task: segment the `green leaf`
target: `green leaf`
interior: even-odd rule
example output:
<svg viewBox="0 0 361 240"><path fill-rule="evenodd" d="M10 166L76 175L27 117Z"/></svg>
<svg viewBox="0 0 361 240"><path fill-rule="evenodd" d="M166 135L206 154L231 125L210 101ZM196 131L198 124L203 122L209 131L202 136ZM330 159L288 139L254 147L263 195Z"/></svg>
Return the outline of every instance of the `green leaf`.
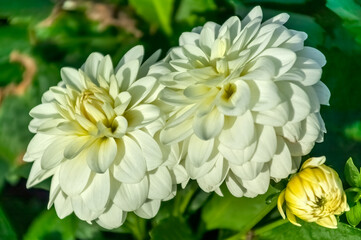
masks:
<svg viewBox="0 0 361 240"><path fill-rule="evenodd" d="M338 223L338 229L331 229L320 226L315 223L309 223L298 221L303 225L300 227L296 226L288 222L282 225L271 229L271 230L257 234L257 240L271 240L275 239L280 240L313 240L318 239L323 240L330 239L340 239L355 240L359 240L361 235L361 230L350 226L346 224L342 223Z"/></svg>
<svg viewBox="0 0 361 240"><path fill-rule="evenodd" d="M350 186L357 187L361 187L361 177L360 173L357 168L354 164L352 158L349 158L346 163L345 168L345 176L346 180Z"/></svg>
<svg viewBox="0 0 361 240"><path fill-rule="evenodd" d="M12 226L11 225L5 214L2 209L1 207L0 209L0 239L12 240L16 240L17 238Z"/></svg>
<svg viewBox="0 0 361 240"><path fill-rule="evenodd" d="M30 20L41 20L49 15L54 5L53 1L49 0L30 0L32 1L24 0L9 1L7 0L0 0L0 17L7 17L12 18L16 17L21 18L27 18Z"/></svg>
<svg viewBox="0 0 361 240"><path fill-rule="evenodd" d="M361 219L361 203L359 202L357 202L353 207L352 206L348 212L346 212L347 221L350 222L348 223L355 227L360 223Z"/></svg>
<svg viewBox="0 0 361 240"><path fill-rule="evenodd" d="M361 16L361 6L357 4L354 0L327 0L326 6L333 11L338 15L345 20L353 21L357 21L360 20Z"/></svg>
<svg viewBox="0 0 361 240"><path fill-rule="evenodd" d="M248 3L252 3L257 4L264 3L268 3L285 4L303 4L307 2L309 0L246 0L243 2Z"/></svg>
<svg viewBox="0 0 361 240"><path fill-rule="evenodd" d="M268 192L255 198L248 198L244 197L240 198L235 197L226 191L223 198L215 194L207 203L202 210L202 218L206 225L207 230L222 228L234 230L242 232L247 232L271 210L275 207L277 198L274 198L270 204L265 203L268 196L276 192L274 188L270 186Z"/></svg>
<svg viewBox="0 0 361 240"><path fill-rule="evenodd" d="M50 239L75 240L76 224L74 226L75 219L71 216L64 219L59 219L55 212L54 208L50 209L52 210L47 210L40 214L32 223L24 237L24 240L32 240L36 239L41 240Z"/></svg>
<svg viewBox="0 0 361 240"><path fill-rule="evenodd" d="M198 17L199 13L202 13L208 11L215 10L217 6L216 5L213 0L196 0L198 1L190 0L182 0L179 7L175 18L177 22L178 21L184 21L191 25L195 24L196 20L199 16Z"/></svg>
<svg viewBox="0 0 361 240"><path fill-rule="evenodd" d="M349 138L357 141L361 141L361 121L357 121L352 124L346 127L344 133L345 131L345 135Z"/></svg>
<svg viewBox="0 0 361 240"><path fill-rule="evenodd" d="M185 239L190 240L195 239L195 238L190 228L187 224L184 219L180 218L172 217L164 219L160 222L160 223L153 228L150 232L151 239L158 240L183 240Z"/></svg>
<svg viewBox="0 0 361 240"><path fill-rule="evenodd" d="M161 27L164 32L168 35L171 35L172 31L171 24L171 18L173 10L173 6L174 0L129 0L129 2L135 9L138 14L147 21L151 24Z"/></svg>

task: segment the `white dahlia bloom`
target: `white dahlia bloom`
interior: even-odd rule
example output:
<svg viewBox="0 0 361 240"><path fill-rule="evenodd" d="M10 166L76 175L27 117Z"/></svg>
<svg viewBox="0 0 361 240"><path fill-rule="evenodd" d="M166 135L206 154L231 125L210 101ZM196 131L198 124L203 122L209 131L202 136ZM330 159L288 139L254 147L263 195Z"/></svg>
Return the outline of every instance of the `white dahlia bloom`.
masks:
<svg viewBox="0 0 361 240"><path fill-rule="evenodd" d="M314 48L304 46L304 41L307 37L306 33L288 29L282 25L290 18L288 14L282 13L262 23L262 12L260 7L255 7L242 21L236 16L230 18L221 26L213 22L208 22L202 27L198 27L181 35L178 47L171 49L164 61L156 65L152 70L161 74L160 81L165 87L160 94L160 98L166 103L174 107L160 136L161 141L167 145L183 141L187 151L187 155L182 163L185 167L191 179L196 179L200 187L206 192L215 191L221 195L220 186L224 181L232 195L253 197L266 192L271 179L277 180L285 178L299 167L301 156L309 153L316 142L323 141L324 123L319 113L321 104L328 104L330 94L328 89L320 80L322 69L326 62L324 55Z"/></svg>
<svg viewBox="0 0 361 240"><path fill-rule="evenodd" d="M80 219L90 222L94 221L108 229L119 227L124 221L128 212L134 211L139 217L150 218L157 214L161 201L174 197L177 182L186 179L185 170L180 166L172 167L178 163L178 144L168 148L159 143L159 130L163 126L159 108L152 103L157 98L159 86L153 76L147 75L149 67L159 58L159 51L141 65L144 53L143 47L137 45L125 55L114 70L110 57L95 53L90 55L81 69L65 68L61 70L62 81L43 95L42 103L31 110L30 115L34 118L28 128L36 134L29 144L24 160L33 163L27 185L31 187L52 176L48 208L54 204L58 215L61 219L74 212Z"/></svg>

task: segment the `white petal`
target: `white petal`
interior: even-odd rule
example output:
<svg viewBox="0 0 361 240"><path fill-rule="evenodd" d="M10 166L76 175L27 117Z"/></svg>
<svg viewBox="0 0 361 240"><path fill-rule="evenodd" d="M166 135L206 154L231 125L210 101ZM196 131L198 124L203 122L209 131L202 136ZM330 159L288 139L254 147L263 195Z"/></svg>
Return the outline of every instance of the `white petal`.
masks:
<svg viewBox="0 0 361 240"><path fill-rule="evenodd" d="M251 95L249 87L244 81L240 80L233 83L225 85L223 87L217 96L217 102L216 104L219 111L226 115L230 116L234 116L241 115L250 108L249 103L250 105L250 95Z"/></svg>
<svg viewBox="0 0 361 240"><path fill-rule="evenodd" d="M214 139L206 140L207 141L200 139L195 135L191 135L188 147L188 155L189 159L195 167L199 167L208 160L212 152L214 144Z"/></svg>
<svg viewBox="0 0 361 240"><path fill-rule="evenodd" d="M160 111L158 107L154 105L150 104L144 104L137 106L134 108L125 112L124 117L127 119L128 123L128 129L137 129L154 121L159 118L160 114Z"/></svg>
<svg viewBox="0 0 361 240"><path fill-rule="evenodd" d="M291 173L292 167L292 161L290 153L288 148L284 141L281 137L277 136L277 149L273 158L271 162L270 169L270 176L274 178L281 178L281 179L285 178Z"/></svg>
<svg viewBox="0 0 361 240"><path fill-rule="evenodd" d="M75 215L80 219L86 221L91 221L95 219L100 215L101 211L93 211L90 209L88 207L86 203L82 197L80 196L74 196L72 197L71 198L71 204L72 204Z"/></svg>
<svg viewBox="0 0 361 240"><path fill-rule="evenodd" d="M73 208L71 202L71 198L66 196L61 190L57 195L54 201L54 204L56 212L60 219L62 219L69 215L73 212Z"/></svg>
<svg viewBox="0 0 361 240"><path fill-rule="evenodd" d="M272 109L260 112L255 112L253 115L255 123L259 124L264 125L279 127L285 125L291 117L291 113L290 104L287 102L283 102Z"/></svg>
<svg viewBox="0 0 361 240"><path fill-rule="evenodd" d="M263 16L262 10L260 6L257 6L255 7L248 13L246 17L243 18L242 22L242 26L245 26L246 25L251 21L257 18L262 18Z"/></svg>
<svg viewBox="0 0 361 240"><path fill-rule="evenodd" d="M119 207L124 211L133 211L137 209L142 206L145 202L147 198L149 189L148 186L149 182L147 177L145 177L138 183L131 184L123 183L121 184L118 191L117 191L113 201Z"/></svg>
<svg viewBox="0 0 361 240"><path fill-rule="evenodd" d="M242 181L243 186L248 190L250 190L258 194L263 194L268 190L270 182L270 174L268 168L269 167L264 166L264 168L256 178L252 180L246 180Z"/></svg>
<svg viewBox="0 0 361 240"><path fill-rule="evenodd" d="M72 159L79 155L83 150L91 144L92 144L93 141L94 140L89 137L91 136L72 136L69 141L68 145L65 147L64 152L64 157L67 159Z"/></svg>
<svg viewBox="0 0 361 240"><path fill-rule="evenodd" d="M45 103L38 105L32 109L31 110L29 114L34 118L53 118L60 117L59 112L55 103Z"/></svg>
<svg viewBox="0 0 361 240"><path fill-rule="evenodd" d="M282 101L281 98L279 91L276 84L271 81L247 81L248 86L249 84L251 95L251 101L252 111L260 111L260 112L271 109L275 107Z"/></svg>
<svg viewBox="0 0 361 240"><path fill-rule="evenodd" d="M251 161L254 162L266 162L270 161L274 154L276 150L277 146L277 141L275 132L273 128L274 127L255 125L258 127L256 127L258 134L258 142L255 153L252 157Z"/></svg>
<svg viewBox="0 0 361 240"><path fill-rule="evenodd" d="M110 208L98 217L97 223L101 226L107 229L112 229L120 227L124 222L126 219L127 213L114 204L110 204Z"/></svg>
<svg viewBox="0 0 361 240"><path fill-rule="evenodd" d="M203 176L209 172L213 167L216 163L218 161L222 161L223 157L221 154L216 154L216 155L207 161L202 165L199 167L195 167L192 163L188 156L186 157L185 162L185 168L190 178L195 179L196 179Z"/></svg>
<svg viewBox="0 0 361 240"><path fill-rule="evenodd" d="M41 167L41 161L39 160L33 163L30 173L28 178L26 187L28 188L32 187L37 184L43 181L51 176L55 173L56 169L57 168L55 168L48 170L42 170Z"/></svg>
<svg viewBox="0 0 361 240"><path fill-rule="evenodd" d="M231 163L238 165L240 165L250 160L254 153L256 149L257 143L257 141L255 141L247 147L241 150L230 148L222 144L219 144L218 149L222 156Z"/></svg>
<svg viewBox="0 0 361 240"><path fill-rule="evenodd" d="M91 53L84 64L81 68L85 73L92 81L93 83L97 84L97 80L98 68L100 62L104 57L102 54L98 53Z"/></svg>
<svg viewBox="0 0 361 240"><path fill-rule="evenodd" d="M148 201L144 203L141 207L134 211L135 214L142 218L148 219L152 218L158 213L160 206L160 200L148 200Z"/></svg>
<svg viewBox="0 0 361 240"><path fill-rule="evenodd" d="M167 145L182 141L193 133L193 127L192 122L193 124L193 119L191 118L189 119L184 121L178 125L173 127L167 128L167 127L162 130L160 134L160 139L163 144L167 144Z"/></svg>
<svg viewBox="0 0 361 240"><path fill-rule="evenodd" d="M156 81L156 79L155 78L151 76L147 76L136 81L131 85L127 91L129 92L132 97L130 103L129 102L130 107L135 106L145 98L153 89L155 85Z"/></svg>
<svg viewBox="0 0 361 240"><path fill-rule="evenodd" d="M255 162L251 161L249 161L239 166L235 165L232 165L230 166L233 173L239 178L243 180L251 180L257 177L263 169L264 163Z"/></svg>
<svg viewBox="0 0 361 240"><path fill-rule="evenodd" d="M101 174L95 174L91 177L89 186L81 193L81 196L88 208L95 211L103 210L107 204L110 192L110 184L109 171L107 171Z"/></svg>
<svg viewBox="0 0 361 240"><path fill-rule="evenodd" d="M162 164L163 160L162 152L157 142L148 134L142 131L138 130L139 131L134 131L128 134L130 135L136 140L141 149L147 165L147 170L150 171L156 168Z"/></svg>
<svg viewBox="0 0 361 240"><path fill-rule="evenodd" d="M310 114L311 110L311 105L310 100L307 94L304 89L300 86L296 84L294 84L290 82L277 82L278 86L280 90L286 97L289 101L291 107L289 113L290 117L289 121L298 122L304 119Z"/></svg>
<svg viewBox="0 0 361 240"><path fill-rule="evenodd" d="M214 108L211 112L205 115L200 117L196 116L193 123L193 128L194 132L199 138L204 140L208 140L217 136L221 131L223 127L224 122L224 118L223 114L220 113L217 108Z"/></svg>
<svg viewBox="0 0 361 240"><path fill-rule="evenodd" d="M167 197L172 191L172 181L171 176L167 167L159 167L159 168L149 173L149 193L148 198L151 199L161 200Z"/></svg>
<svg viewBox="0 0 361 240"><path fill-rule="evenodd" d="M119 62L117 66L116 67L116 71L126 63L133 60L137 60L140 64L142 62L144 54L144 47L141 45L137 45L130 49L122 58Z"/></svg>
<svg viewBox="0 0 361 240"><path fill-rule="evenodd" d="M143 179L145 175L146 169L146 163L142 151L137 143L133 140L127 136L123 136L122 141L118 141L118 153L115 160L115 164L113 166L112 171L114 176L118 181L128 183L136 183Z"/></svg>
<svg viewBox="0 0 361 240"><path fill-rule="evenodd" d="M110 83L110 76L114 74L113 65L111 59L109 55L106 55L100 62L98 68L98 75L102 76L104 79Z"/></svg>
<svg viewBox="0 0 361 240"><path fill-rule="evenodd" d="M277 67L278 73L277 71L276 76L279 76L286 72L293 66L295 62L297 57L295 53L292 51L288 49L282 48L269 48L264 51L257 56L259 57L264 56L268 56L274 58L274 64L279 67Z"/></svg>
<svg viewBox="0 0 361 240"><path fill-rule="evenodd" d="M37 133L31 140L27 148L27 150L23 158L23 160L27 162L31 162L33 161L41 158L44 151L53 141L53 139L57 137L56 136L48 135L40 133Z"/></svg>
<svg viewBox="0 0 361 240"><path fill-rule="evenodd" d="M326 59L324 55L318 50L314 48L306 46L306 47L303 48L303 50L297 52L297 55L301 57L303 57L310 58L314 60L322 67L326 64Z"/></svg>
<svg viewBox="0 0 361 240"><path fill-rule="evenodd" d="M117 145L115 140L111 137L107 138L100 139L91 146L89 151L88 152L87 157L87 161L88 165L94 172L99 173L103 173L108 170L109 166L114 162L115 157L117 153Z"/></svg>
<svg viewBox="0 0 361 240"><path fill-rule="evenodd" d="M320 81L313 85L313 87L315 90L319 99L320 103L324 105L329 105L330 93L329 89L327 87L323 82Z"/></svg>
<svg viewBox="0 0 361 240"><path fill-rule="evenodd" d="M132 60L128 62L127 62L119 68L116 72L116 78L118 82L120 92L125 91L127 91L130 86L132 85L135 80L137 76L140 65L140 64L139 60Z"/></svg>
<svg viewBox="0 0 361 240"><path fill-rule="evenodd" d="M197 182L204 192L209 192L213 191L221 185L228 172L229 169L227 161L223 160L224 159L219 159L214 166L212 170L203 176L197 179Z"/></svg>
<svg viewBox="0 0 361 240"><path fill-rule="evenodd" d="M86 88L85 83L83 77L79 71L75 69L68 67L63 67L60 72L61 73L61 77L65 84L75 90L81 91Z"/></svg>
<svg viewBox="0 0 361 240"><path fill-rule="evenodd" d="M198 45L196 44L199 38L199 34L198 33L190 32L183 32L179 38L179 44L180 46L188 44Z"/></svg>
<svg viewBox="0 0 361 240"><path fill-rule="evenodd" d="M231 194L236 197L242 197L246 191L242 184L233 173L229 173L225 180L227 187Z"/></svg>
<svg viewBox="0 0 361 240"><path fill-rule="evenodd" d="M296 70L303 71L301 72L305 75L305 79L302 82L302 84L307 86L312 85L316 83L320 80L322 74L322 70L320 66L314 59L302 57L297 57L297 61L296 61L294 66Z"/></svg>
<svg viewBox="0 0 361 240"><path fill-rule="evenodd" d="M241 116L235 117L225 117L224 127L219 137L220 142L226 146L233 149L243 149L250 145L254 139L255 135L255 129L252 115L250 111L248 111Z"/></svg>
<svg viewBox="0 0 361 240"><path fill-rule="evenodd" d="M88 182L91 171L86 162L86 156L83 154L79 154L76 158L69 160L64 161L60 166L59 179L60 185L62 189L66 194L71 196L76 195L82 192Z"/></svg>
<svg viewBox="0 0 361 240"><path fill-rule="evenodd" d="M43 155L41 159L41 165L42 169L50 169L57 166L60 162L64 159L63 150L69 143L70 138L60 136L55 139L45 150Z"/></svg>

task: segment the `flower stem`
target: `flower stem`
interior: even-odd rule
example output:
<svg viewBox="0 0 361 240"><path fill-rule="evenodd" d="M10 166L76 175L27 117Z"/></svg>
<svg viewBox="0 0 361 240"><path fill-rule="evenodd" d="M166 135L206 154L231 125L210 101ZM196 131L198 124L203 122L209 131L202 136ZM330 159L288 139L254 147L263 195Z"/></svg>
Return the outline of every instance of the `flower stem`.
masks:
<svg viewBox="0 0 361 240"><path fill-rule="evenodd" d="M246 239L247 237L247 233L260 221L272 210L273 210L277 203L277 197L275 201L275 199L263 209L263 211L258 214L255 218L251 219L247 226L245 226L243 230L227 239L228 240L233 240Z"/></svg>
<svg viewBox="0 0 361 240"><path fill-rule="evenodd" d="M288 222L288 220L286 219L281 218L266 225L254 230L254 235L259 235L263 233L271 230Z"/></svg>

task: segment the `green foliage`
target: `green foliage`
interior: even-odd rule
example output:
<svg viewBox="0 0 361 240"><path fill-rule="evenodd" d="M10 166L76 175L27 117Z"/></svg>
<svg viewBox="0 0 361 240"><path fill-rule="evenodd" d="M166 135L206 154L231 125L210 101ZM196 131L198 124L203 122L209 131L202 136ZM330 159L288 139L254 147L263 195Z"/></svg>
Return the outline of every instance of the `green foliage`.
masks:
<svg viewBox="0 0 361 240"><path fill-rule="evenodd" d="M320 226L314 223L300 222L303 226L301 227L296 226L290 223L287 223L264 232L257 234L257 239L262 240L271 240L275 239L280 240L290 240L288 239L296 240L300 240L329 239L339 239L356 240L360 239L361 231L360 229L357 229L343 223L338 223L338 229L331 229Z"/></svg>
<svg viewBox="0 0 361 240"><path fill-rule="evenodd" d="M202 218L206 225L207 230L219 229L220 228L229 229L245 233L249 230L272 209L273 209L276 203L277 199L273 199L271 203L267 203L265 199L277 191L273 188L271 186L268 192L255 198L248 198L244 197L240 198L236 198L224 190L224 197L222 197L215 195L205 204L202 210Z"/></svg>
<svg viewBox="0 0 361 240"><path fill-rule="evenodd" d="M311 223L303 223L301 228L288 224L276 225L271 222L280 217L274 207L279 192L273 188L266 194L253 199L232 197L227 191L223 197L198 191L192 184L185 189L179 191L173 200L162 203L160 211L153 220L144 220L131 213L122 227L109 232L94 224L90 225L72 216L60 220L53 210L44 211L49 193L25 189L24 182L19 180L28 175L30 167L22 162L21 158L32 135L27 129L30 119L29 110L39 102L43 93L60 80L60 68L64 66L79 67L91 52L98 51L104 54L111 54L115 62L131 47L137 44L144 44L148 55L161 47L164 53L177 43L180 33L209 21L221 23L235 13L243 17L254 5L262 5L265 19L286 11L291 17L286 25L290 28L308 33L306 44L320 49L325 55L327 60L322 79L331 91L331 106L320 110L328 130L323 144L316 144L311 156L326 155L328 164L337 170L342 178L343 158L352 155L355 160L361 159L361 106L359 102L361 87L359 76L361 53L361 8L359 0L229 0L225 1L209 0L139 0L71 1L76 4L70 9L61 9L61 2L46 0L0 0L0 89L23 81L24 65L10 61L10 53L17 51L30 57L36 62L37 70L31 84L21 96L7 95L0 103L0 193L0 239L157 239L223 239L232 235L236 238L255 235L256 239L345 239L359 239L360 230L348 226L341 222L337 230L327 229ZM346 214L347 222L356 227L361 219L361 178L359 170L350 158L345 165L345 180L352 187L346 190L350 209ZM105 7L109 12L95 11L98 15L91 14L97 5ZM142 34L136 35L126 27L130 27ZM37 187L48 189L49 182ZM270 223L273 228L265 227Z"/></svg>
<svg viewBox="0 0 361 240"><path fill-rule="evenodd" d="M16 234L13 229L10 223L2 209L1 207L0 209L0 239L12 240L16 240L17 239Z"/></svg>
<svg viewBox="0 0 361 240"><path fill-rule="evenodd" d="M171 17L173 10L173 6L174 0L129 0L129 2L135 9L138 14L151 24L155 26L160 26L163 31L168 35L172 34L171 21Z"/></svg>
<svg viewBox="0 0 361 240"><path fill-rule="evenodd" d="M152 229L150 233L151 239L158 240L181 240L185 239L190 240L194 240L195 238L190 228L184 219L178 217L178 218L174 217L171 217L164 219Z"/></svg>
<svg viewBox="0 0 361 240"><path fill-rule="evenodd" d="M333 11L344 20L344 27L354 35L357 42L361 44L361 7L359 3L357 3L353 0L327 0L327 2L326 6Z"/></svg>
<svg viewBox="0 0 361 240"><path fill-rule="evenodd" d="M71 240L75 239L76 226L74 226L74 218L68 217L62 220L58 218L53 208L45 211L39 216L38 216L29 228L28 232L24 235L24 240L28 240L39 239L39 240L54 239Z"/></svg>
<svg viewBox="0 0 361 240"><path fill-rule="evenodd" d="M355 165L354 164L352 158L349 158L346 163L345 168L345 176L347 181L350 186L357 187L361 187L361 175L359 171Z"/></svg>

